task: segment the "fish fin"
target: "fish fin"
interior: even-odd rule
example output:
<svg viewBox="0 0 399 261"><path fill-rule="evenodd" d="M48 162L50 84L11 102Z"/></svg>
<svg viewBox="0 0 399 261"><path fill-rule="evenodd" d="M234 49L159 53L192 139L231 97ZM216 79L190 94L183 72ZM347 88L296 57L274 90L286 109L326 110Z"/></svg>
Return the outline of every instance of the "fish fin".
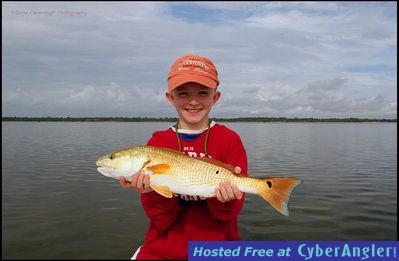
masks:
<svg viewBox="0 0 399 261"><path fill-rule="evenodd" d="M290 195L293 189L298 185L302 183L302 181L296 178L262 178L261 181L263 184L263 190L258 193L257 194L261 197L282 214L288 217L289 213L288 208L288 203Z"/></svg>
<svg viewBox="0 0 399 261"><path fill-rule="evenodd" d="M152 171L155 174L159 174L167 172L170 168L171 166L167 164L158 164L156 165L155 165L147 167L147 169Z"/></svg>
<svg viewBox="0 0 399 261"><path fill-rule="evenodd" d="M173 197L173 193L172 192L168 186L152 185L151 184L151 188L159 194L163 196L168 198L172 198Z"/></svg>
<svg viewBox="0 0 399 261"><path fill-rule="evenodd" d="M216 197L216 194L214 193L209 194L207 197L210 198Z"/></svg>
<svg viewBox="0 0 399 261"><path fill-rule="evenodd" d="M194 159L200 160L204 162L206 162L217 166L222 167L229 170L230 171L234 174L235 174L234 166L211 158L205 157L198 157Z"/></svg>

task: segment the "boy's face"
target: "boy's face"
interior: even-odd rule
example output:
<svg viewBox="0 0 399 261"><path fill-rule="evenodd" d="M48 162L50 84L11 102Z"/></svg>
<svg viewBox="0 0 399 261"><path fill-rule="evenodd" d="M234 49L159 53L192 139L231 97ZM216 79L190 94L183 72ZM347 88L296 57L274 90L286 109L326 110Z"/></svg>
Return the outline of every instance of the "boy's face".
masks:
<svg viewBox="0 0 399 261"><path fill-rule="evenodd" d="M213 105L217 102L220 97L220 92L197 83L189 82L178 87L171 92L167 92L166 95L167 99L174 105L179 116L179 128L186 129L203 129L207 128L208 124L209 114Z"/></svg>

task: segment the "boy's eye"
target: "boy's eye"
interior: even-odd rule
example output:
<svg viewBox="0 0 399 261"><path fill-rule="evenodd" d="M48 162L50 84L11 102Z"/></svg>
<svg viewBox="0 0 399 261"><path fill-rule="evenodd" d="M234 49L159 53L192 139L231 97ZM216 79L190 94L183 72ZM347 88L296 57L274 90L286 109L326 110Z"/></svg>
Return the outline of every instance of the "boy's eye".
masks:
<svg viewBox="0 0 399 261"><path fill-rule="evenodd" d="M177 94L179 95L177 96L184 97L188 95L188 93L186 92L181 92Z"/></svg>
<svg viewBox="0 0 399 261"><path fill-rule="evenodd" d="M200 90L199 95L204 96L208 95L210 93L206 91L201 91Z"/></svg>

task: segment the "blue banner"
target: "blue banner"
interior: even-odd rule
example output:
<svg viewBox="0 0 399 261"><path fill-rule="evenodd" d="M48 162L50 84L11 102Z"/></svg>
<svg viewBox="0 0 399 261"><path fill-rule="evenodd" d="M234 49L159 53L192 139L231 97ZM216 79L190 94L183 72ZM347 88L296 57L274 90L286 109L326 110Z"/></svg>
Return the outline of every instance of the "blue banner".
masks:
<svg viewBox="0 0 399 261"><path fill-rule="evenodd" d="M189 261L200 260L263 260L267 259L272 260L307 260L311 261L336 260L397 260L397 249L399 245L398 241L190 241L188 257Z"/></svg>

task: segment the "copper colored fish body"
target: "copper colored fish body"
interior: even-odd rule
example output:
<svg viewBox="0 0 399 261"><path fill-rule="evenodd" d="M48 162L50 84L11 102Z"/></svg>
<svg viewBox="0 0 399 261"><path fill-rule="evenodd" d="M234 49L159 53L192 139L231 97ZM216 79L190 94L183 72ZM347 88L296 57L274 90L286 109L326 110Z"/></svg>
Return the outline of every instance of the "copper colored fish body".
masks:
<svg viewBox="0 0 399 261"><path fill-rule="evenodd" d="M238 187L240 191L258 195L273 206L277 210L284 215L288 216L288 203L291 192L298 184L302 183L300 179L289 177L253 178L246 176L234 175L233 166L214 160L207 158L196 158L190 157L180 152L168 149L148 146L135 146L119 150L108 154L96 160L97 170L106 176L118 179L123 176L130 180L131 176L140 171L150 174L151 187L158 193L166 197L173 197L173 194L181 194L206 197L215 197L215 189L221 181L229 180Z"/></svg>

